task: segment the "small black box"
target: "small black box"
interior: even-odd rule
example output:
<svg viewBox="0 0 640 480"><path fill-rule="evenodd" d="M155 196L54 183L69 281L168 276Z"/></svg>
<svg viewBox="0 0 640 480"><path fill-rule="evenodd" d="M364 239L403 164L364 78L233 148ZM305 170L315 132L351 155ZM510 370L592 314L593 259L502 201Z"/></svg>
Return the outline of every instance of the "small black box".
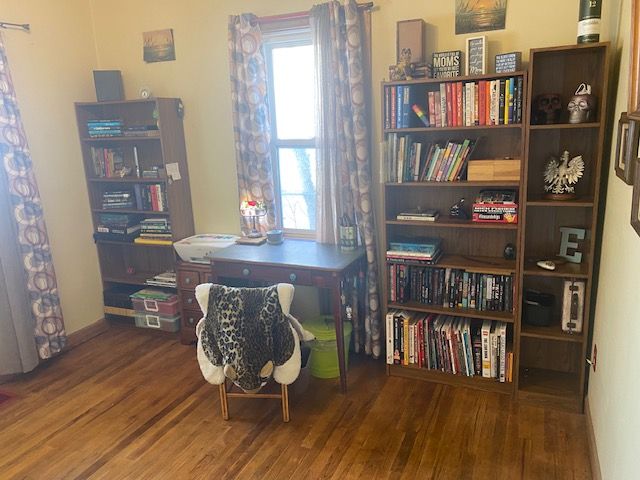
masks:
<svg viewBox="0 0 640 480"><path fill-rule="evenodd" d="M124 95L121 71L117 70L102 70L98 71L93 71L97 102L108 101L117 101L124 100Z"/></svg>
<svg viewBox="0 0 640 480"><path fill-rule="evenodd" d="M553 308L555 301L554 295L533 290L524 290L524 322L527 324L537 326L547 326L551 325L553 317Z"/></svg>

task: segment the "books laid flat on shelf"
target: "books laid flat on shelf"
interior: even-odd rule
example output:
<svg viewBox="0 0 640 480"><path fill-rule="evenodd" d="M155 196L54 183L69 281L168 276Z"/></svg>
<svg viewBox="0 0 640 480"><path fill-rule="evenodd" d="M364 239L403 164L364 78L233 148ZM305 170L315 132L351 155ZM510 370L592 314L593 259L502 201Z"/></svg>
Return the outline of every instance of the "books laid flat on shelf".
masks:
<svg viewBox="0 0 640 480"><path fill-rule="evenodd" d="M107 148L91 147L91 156L93 165L94 175L100 178L114 178L121 177L125 167L123 152L121 148Z"/></svg>
<svg viewBox="0 0 640 480"><path fill-rule="evenodd" d="M446 315L410 313L391 309L387 314L385 320L386 340L386 363L392 365L416 366L420 368L469 377L475 376L495 379L500 382L511 382L513 377L513 357L507 324L503 322L478 320Z"/></svg>
<svg viewBox="0 0 640 480"><path fill-rule="evenodd" d="M442 182L447 181L457 181L465 178L468 161L477 143L477 140L467 139L460 141L450 140L446 142L425 143L416 141L411 135L399 135L395 133L390 133L385 140L385 160L387 168L387 181L395 183L432 181Z"/></svg>
<svg viewBox="0 0 640 480"><path fill-rule="evenodd" d="M384 87L384 129L395 129L421 127L460 127L505 125L522 123L523 86L523 76L491 80L445 82L428 85L429 90L425 92L423 85L390 85ZM419 109L425 113L424 124L413 108L414 104L418 105Z"/></svg>
<svg viewBox="0 0 640 480"><path fill-rule="evenodd" d="M102 209L108 210L109 209L130 209L134 207L134 196L132 192L127 190L118 190L114 191L107 191L103 192L102 197Z"/></svg>
<svg viewBox="0 0 640 480"><path fill-rule="evenodd" d="M155 136L159 135L159 130L157 124L151 124L149 125L136 125L123 127L123 136Z"/></svg>
<svg viewBox="0 0 640 480"><path fill-rule="evenodd" d="M432 265L437 263L442 254L441 243L441 239L437 238L417 238L412 241L394 241L389 243L389 249L386 253L386 258L388 262L403 264Z"/></svg>
<svg viewBox="0 0 640 480"><path fill-rule="evenodd" d="M486 311L511 312L513 308L513 281L511 275L484 274L466 271L462 269L442 268L408 264L394 261L388 263L389 290L388 294L390 302L397 303L415 302L427 305L440 306L446 308L459 308ZM405 253L404 258L412 258Z"/></svg>
<svg viewBox="0 0 640 480"><path fill-rule="evenodd" d="M146 280L145 283L150 286L154 286L170 288L176 288L177 282L176 277L176 273L173 271L166 271L151 278Z"/></svg>
<svg viewBox="0 0 640 480"><path fill-rule="evenodd" d="M439 216L439 212L434 209L414 209L399 213L396 217L397 220L406 220L419 221L434 222Z"/></svg>
<svg viewBox="0 0 640 480"><path fill-rule="evenodd" d="M123 122L121 119L105 119L103 120L91 120L87 121L87 130L90 138L105 138L122 136Z"/></svg>
<svg viewBox="0 0 640 480"><path fill-rule="evenodd" d="M481 190L473 205L472 218L473 222L490 223L518 223L518 215L517 194L515 190Z"/></svg>
<svg viewBox="0 0 640 480"><path fill-rule="evenodd" d="M131 214L116 214L107 213L99 215L96 230L94 234L94 239L108 241L131 242L140 234L140 216Z"/></svg>
<svg viewBox="0 0 640 480"><path fill-rule="evenodd" d="M172 245L172 234L170 220L163 218L148 218L140 221L140 236L133 241L137 244L162 245Z"/></svg>

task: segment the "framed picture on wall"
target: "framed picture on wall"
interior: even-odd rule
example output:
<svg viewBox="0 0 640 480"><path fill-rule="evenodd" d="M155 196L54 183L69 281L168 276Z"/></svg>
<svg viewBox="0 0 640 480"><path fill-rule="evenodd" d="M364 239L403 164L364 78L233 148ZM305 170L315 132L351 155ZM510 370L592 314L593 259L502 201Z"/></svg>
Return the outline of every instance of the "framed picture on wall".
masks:
<svg viewBox="0 0 640 480"><path fill-rule="evenodd" d="M636 162L638 156L638 152L640 135L640 125L636 121L629 119L627 113L623 112L619 120L618 125L615 162L615 171L617 176L629 185L633 185Z"/></svg>
<svg viewBox="0 0 640 480"><path fill-rule="evenodd" d="M397 21L397 63L400 63L402 56L402 51L407 49L411 51L411 63L423 63L425 59L424 56L424 28L425 24L422 19L414 19L410 20Z"/></svg>
<svg viewBox="0 0 640 480"><path fill-rule="evenodd" d="M470 76L477 75L481 75L486 73L486 61L487 57L486 42L486 36L480 36L466 39L466 74Z"/></svg>

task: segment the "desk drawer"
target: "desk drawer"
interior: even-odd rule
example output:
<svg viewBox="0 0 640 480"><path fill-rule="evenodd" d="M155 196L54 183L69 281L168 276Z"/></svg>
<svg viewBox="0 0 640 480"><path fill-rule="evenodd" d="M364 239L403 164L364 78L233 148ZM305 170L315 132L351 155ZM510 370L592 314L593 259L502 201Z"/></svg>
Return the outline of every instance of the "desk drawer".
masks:
<svg viewBox="0 0 640 480"><path fill-rule="evenodd" d="M200 320L203 316L202 312L198 309L199 310L184 310L182 313L182 326L184 330L189 331L193 331L195 337L195 327Z"/></svg>
<svg viewBox="0 0 640 480"><path fill-rule="evenodd" d="M249 280L266 281L276 283L288 283L302 285L310 285L311 280L311 276L309 271L292 267L293 268L283 267L276 267L235 263L216 263L214 267L217 274L221 277L225 277L240 278Z"/></svg>
<svg viewBox="0 0 640 480"><path fill-rule="evenodd" d="M199 311L199 305L196 299L194 290L181 290L180 295L182 308L185 310L194 310Z"/></svg>
<svg viewBox="0 0 640 480"><path fill-rule="evenodd" d="M200 274L198 271L188 270L178 270L178 287L182 289L195 289L196 286L201 283L200 280Z"/></svg>

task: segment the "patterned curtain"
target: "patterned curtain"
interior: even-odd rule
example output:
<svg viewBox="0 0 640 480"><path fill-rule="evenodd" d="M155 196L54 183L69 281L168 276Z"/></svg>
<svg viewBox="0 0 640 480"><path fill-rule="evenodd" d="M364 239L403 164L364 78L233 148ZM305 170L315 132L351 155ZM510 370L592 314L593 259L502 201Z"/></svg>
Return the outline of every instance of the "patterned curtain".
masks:
<svg viewBox="0 0 640 480"><path fill-rule="evenodd" d="M265 231L276 227L276 208L270 148L270 128L267 83L267 72L262 42L262 35L256 17L248 13L237 16L230 16L228 34L233 118L239 197L240 202L250 200L264 203L267 209L267 215L260 219L260 230ZM244 219L244 228L250 228L249 220Z"/></svg>
<svg viewBox="0 0 640 480"><path fill-rule="evenodd" d="M326 243L338 243L339 222L345 215L358 226L361 242L365 246L368 265L366 287L364 325L354 324L356 352L361 349L377 358L381 352L381 328L378 286L378 274L376 238L371 183L372 160L370 151L368 99L370 90L369 81L369 12L359 10L354 0L346 0L344 6L335 1L313 7L310 14L316 57L316 65L318 132L318 215L317 240Z"/></svg>
<svg viewBox="0 0 640 480"><path fill-rule="evenodd" d="M42 209L41 201L32 166L32 162L18 107L4 47L4 41L0 35L0 158L2 173L0 180L2 193L8 196L8 209L21 262L25 275L11 281L24 281L23 290L28 291L28 301L33 319L17 319L22 322L33 322L33 332L39 357L43 359L49 358L62 350L67 343L49 242ZM6 211L0 213L6 216Z"/></svg>

